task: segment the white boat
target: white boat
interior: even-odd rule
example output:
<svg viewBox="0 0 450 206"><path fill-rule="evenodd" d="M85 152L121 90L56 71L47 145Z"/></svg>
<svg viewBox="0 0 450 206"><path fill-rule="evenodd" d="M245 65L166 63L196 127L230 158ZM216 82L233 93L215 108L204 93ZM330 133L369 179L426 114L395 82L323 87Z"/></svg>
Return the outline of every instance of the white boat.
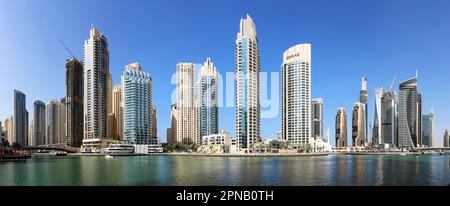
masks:
<svg viewBox="0 0 450 206"><path fill-rule="evenodd" d="M132 154L135 152L135 148L133 145L129 144L111 144L111 145L104 149L103 152L103 153L108 154Z"/></svg>
<svg viewBox="0 0 450 206"><path fill-rule="evenodd" d="M107 154L109 155L105 155L105 158L110 159L116 158L114 156Z"/></svg>
<svg viewBox="0 0 450 206"><path fill-rule="evenodd" d="M401 157L402 156L408 155L404 152L400 153Z"/></svg>

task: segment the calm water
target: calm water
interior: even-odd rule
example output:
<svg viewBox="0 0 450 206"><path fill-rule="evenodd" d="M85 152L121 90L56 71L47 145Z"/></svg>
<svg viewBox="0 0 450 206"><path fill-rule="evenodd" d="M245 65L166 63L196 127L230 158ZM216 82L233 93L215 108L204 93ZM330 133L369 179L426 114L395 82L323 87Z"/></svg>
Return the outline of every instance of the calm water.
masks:
<svg viewBox="0 0 450 206"><path fill-rule="evenodd" d="M102 157L34 157L25 163L0 163L0 185L133 185L181 185L185 186L194 185L442 185L447 186L450 182L450 155L403 156L393 155L391 156L333 156L311 157L269 157L265 158L223 157L152 156L132 157L117 157L113 159L106 159Z"/></svg>

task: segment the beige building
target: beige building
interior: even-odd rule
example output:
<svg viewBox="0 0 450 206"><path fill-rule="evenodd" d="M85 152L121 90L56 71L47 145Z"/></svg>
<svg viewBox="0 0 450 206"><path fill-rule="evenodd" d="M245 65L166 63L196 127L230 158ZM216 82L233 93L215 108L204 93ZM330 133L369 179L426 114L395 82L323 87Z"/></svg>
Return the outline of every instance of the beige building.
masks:
<svg viewBox="0 0 450 206"><path fill-rule="evenodd" d="M176 129L178 118L178 113L177 109L176 104L175 104L171 106L171 128L168 128L167 131L167 143L172 144L170 143L175 143L177 142L176 135Z"/></svg>
<svg viewBox="0 0 450 206"><path fill-rule="evenodd" d="M112 84L111 76L109 70L109 51L107 38L95 28L91 28L89 38L84 43L84 88L84 114L85 120L83 146L86 142L89 146L92 146L92 142L101 142L101 139L107 139L107 129L108 131L107 123L108 115L112 110L111 100L112 92L111 84Z"/></svg>
<svg viewBox="0 0 450 206"><path fill-rule="evenodd" d="M109 138L117 140L121 140L122 138L123 118L123 98L122 94L123 94L122 90L122 86L120 84L115 86L114 87L112 93L112 111L109 116L111 116L110 119L111 128L110 130L110 134Z"/></svg>
<svg viewBox="0 0 450 206"><path fill-rule="evenodd" d="M357 102L354 107L352 115L352 146L355 147L361 147L365 146L365 119L365 115L364 104Z"/></svg>
<svg viewBox="0 0 450 206"><path fill-rule="evenodd" d="M177 115L178 119L176 129L176 142L188 143L197 143L197 121L196 100L195 85L194 81L195 65L192 63L179 63L176 67L176 95Z"/></svg>
<svg viewBox="0 0 450 206"><path fill-rule="evenodd" d="M335 125L335 129L336 147L338 148L343 147L347 147L347 136L348 138L347 129L347 115L345 109L346 108L340 107L337 112Z"/></svg>

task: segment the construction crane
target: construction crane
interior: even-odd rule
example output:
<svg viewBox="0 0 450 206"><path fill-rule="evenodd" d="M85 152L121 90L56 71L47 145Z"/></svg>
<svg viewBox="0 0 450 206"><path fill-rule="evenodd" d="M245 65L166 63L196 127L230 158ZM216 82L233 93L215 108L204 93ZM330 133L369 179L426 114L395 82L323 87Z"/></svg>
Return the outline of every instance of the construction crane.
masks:
<svg viewBox="0 0 450 206"><path fill-rule="evenodd" d="M391 92L393 88L394 84L396 80L396 74L395 74L391 84L389 88L388 92Z"/></svg>
<svg viewBox="0 0 450 206"><path fill-rule="evenodd" d="M60 40L60 42L62 45L68 52L72 57L73 59L77 59L76 58L72 51L66 46L62 40Z"/></svg>

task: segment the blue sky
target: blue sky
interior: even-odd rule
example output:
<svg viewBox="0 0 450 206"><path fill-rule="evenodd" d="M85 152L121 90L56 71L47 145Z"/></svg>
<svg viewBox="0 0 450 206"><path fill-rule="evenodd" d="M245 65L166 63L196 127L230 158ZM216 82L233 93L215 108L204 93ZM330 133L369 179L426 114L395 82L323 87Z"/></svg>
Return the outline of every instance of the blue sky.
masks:
<svg viewBox="0 0 450 206"><path fill-rule="evenodd" d="M124 66L137 60L153 78L154 100L158 114L158 135L164 142L170 122L171 94L174 88L170 81L177 62L187 62L202 63L209 56L222 74L235 71L235 40L240 18L250 13L256 24L261 57L261 71L266 72L279 72L283 53L287 48L300 43L312 43L312 87L313 97L322 97L325 102L325 128L330 128L334 140L334 120L337 107L343 106L350 112L359 95L361 76L368 76L370 115L369 121L373 122L374 90L379 87L390 87L393 76L397 75L396 89L399 82L411 77L419 70L419 88L423 95L424 111L429 112L432 106L436 113L436 128L437 144L442 145L443 130L450 126L450 108L447 93L450 89L450 84L446 84L450 71L450 0L316 0L312 1L238 0L217 1L197 0L122 1L114 0L42 0L38 1L24 0L0 0L0 121L12 114L13 89L17 88L27 94L27 108L32 114L32 105L35 100L47 101L65 96L65 61L69 56L59 43L61 39L71 48L78 58L82 58L83 42L88 36L91 23L108 37L110 48L110 68L115 84L119 82ZM262 138L274 138L280 126L280 116L262 119ZM220 127L234 135L234 108L220 108Z"/></svg>

